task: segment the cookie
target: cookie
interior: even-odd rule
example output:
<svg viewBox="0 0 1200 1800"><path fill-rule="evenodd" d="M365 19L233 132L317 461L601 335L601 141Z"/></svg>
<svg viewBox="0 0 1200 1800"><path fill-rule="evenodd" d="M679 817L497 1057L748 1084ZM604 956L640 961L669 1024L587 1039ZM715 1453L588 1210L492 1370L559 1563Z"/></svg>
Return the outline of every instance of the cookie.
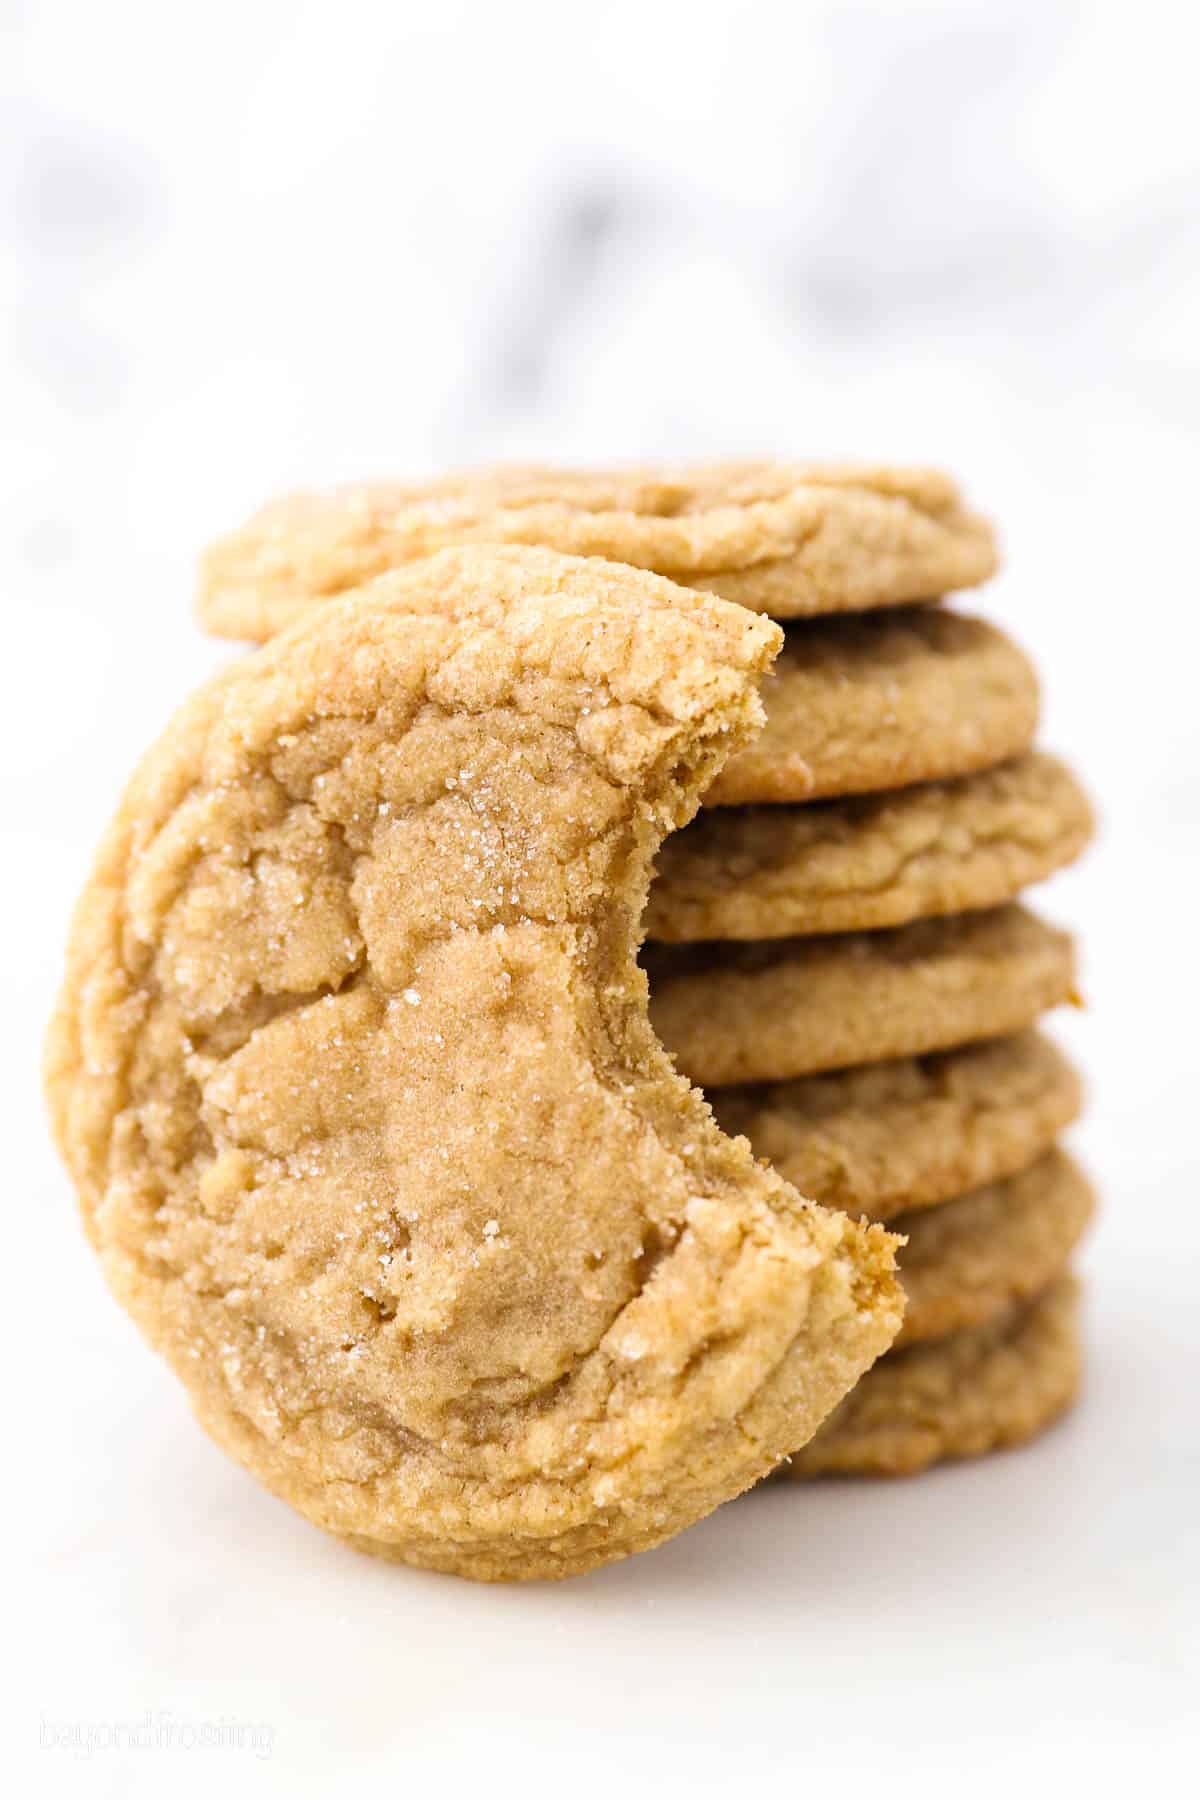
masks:
<svg viewBox="0 0 1200 1800"><path fill-rule="evenodd" d="M783 1083L714 1090L711 1099L718 1122L728 1134L748 1137L753 1149L799 1190L821 1204L879 1220L946 1201L1030 1167L1078 1115L1083 1095L1077 1074L1056 1046L1034 1030L930 1055L868 1065Z"/></svg>
<svg viewBox="0 0 1200 1800"><path fill-rule="evenodd" d="M1074 860L1088 842L1094 824L1086 796L1064 762L1036 751L1002 766L949 781L804 806L744 808L706 813L663 846L647 909L647 934L658 941L751 940L890 927L918 919L997 906Z"/></svg>
<svg viewBox="0 0 1200 1800"><path fill-rule="evenodd" d="M984 581L997 567L990 526L966 510L954 482L930 470L750 462L661 469L641 468L603 472L519 468L473 471L421 486L384 482L289 496L259 511L245 526L215 543L202 559L197 606L202 622L216 634L261 641L294 621L306 608L443 547L478 542L531 545L632 564L729 597L784 619L919 601Z"/></svg>
<svg viewBox="0 0 1200 1800"><path fill-rule="evenodd" d="M636 571L530 550L451 551L338 605L225 672L185 706L133 778L76 912L63 996L49 1036L46 1082L57 1136L110 1285L184 1382L204 1426L271 1489L340 1539L381 1555L487 1580L566 1575L661 1541L756 1479L811 1432L897 1332L902 1304L890 1237L809 1204L715 1127L703 1099L676 1076L651 1031L634 947L658 839L693 812L715 766L761 719L756 683L780 636L766 620Z"/></svg>
<svg viewBox="0 0 1200 1800"><path fill-rule="evenodd" d="M759 943L647 946L642 955L651 983L651 1020L682 1072L705 1087L788 1080L794 1077L945 1049L1022 1030L1045 1011L1074 997L1074 950L1071 938L1018 905L918 923L888 931Z"/></svg>
<svg viewBox="0 0 1200 1800"><path fill-rule="evenodd" d="M983 1324L1042 1291L1063 1269L1095 1210L1091 1185L1071 1158L1056 1148L1019 1175L985 1186L941 1205L898 1217L893 1228L909 1238L899 1256L902 1283L908 1302L897 1346L937 1338Z"/></svg>
<svg viewBox="0 0 1200 1800"><path fill-rule="evenodd" d="M1077 1396L1081 1373L1077 1283L1068 1276L1059 1278L1039 1299L988 1325L886 1356L868 1373L811 1441L778 1472L782 1479L804 1479L819 1475L899 1475L916 1473L941 1460L966 1458L1029 1440L1056 1420Z"/></svg>
<svg viewBox="0 0 1200 1800"><path fill-rule="evenodd" d="M1039 698L1035 671L1027 656L1005 634L982 621L939 608L919 607L897 612L799 622L789 627L783 648L762 689L768 719L762 734L727 764L704 797L706 806L780 803L891 789L989 768L1029 749L1037 726Z"/></svg>

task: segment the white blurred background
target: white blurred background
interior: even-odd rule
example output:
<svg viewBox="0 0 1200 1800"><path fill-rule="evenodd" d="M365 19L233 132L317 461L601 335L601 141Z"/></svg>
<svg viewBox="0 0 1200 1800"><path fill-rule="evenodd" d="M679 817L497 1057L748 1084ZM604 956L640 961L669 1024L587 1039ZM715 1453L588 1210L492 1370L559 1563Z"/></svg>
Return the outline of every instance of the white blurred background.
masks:
<svg viewBox="0 0 1200 1800"><path fill-rule="evenodd" d="M0 578L11 636L4 683L4 1061L12 1232L6 1310L13 1473L6 1496L25 1676L10 1742L46 1791L326 1792L337 1769L457 1787L521 1770L586 1791L677 1782L699 1791L792 1774L997 1792L1022 1772L1169 1772L1195 1738L1198 1449L1197 877L1200 873L1200 125L1194 15L1176 4L708 4L436 4L0 2ZM44 1135L35 1065L71 900L124 773L178 698L222 656L190 623L192 568L198 545L283 485L513 456L587 460L726 452L927 460L949 466L1003 527L1008 571L977 601L1031 646L1046 672L1046 741L1079 762L1105 817L1102 845L1046 899L1083 936L1089 1011L1060 1030L1092 1075L1093 1112L1078 1137L1107 1201L1090 1249L1092 1376L1082 1413L1037 1449L907 1486L756 1496L655 1555L554 1593L489 1593L356 1563L274 1507L198 1438L179 1395L105 1298ZM38 1732L160 1713L272 1721L270 1755L43 1750Z"/></svg>

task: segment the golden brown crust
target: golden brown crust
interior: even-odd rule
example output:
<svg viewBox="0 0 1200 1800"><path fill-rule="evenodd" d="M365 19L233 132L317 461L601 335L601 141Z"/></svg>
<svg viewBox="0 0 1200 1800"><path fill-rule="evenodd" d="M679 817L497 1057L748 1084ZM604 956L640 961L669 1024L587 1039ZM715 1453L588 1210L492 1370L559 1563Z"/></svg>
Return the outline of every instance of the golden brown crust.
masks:
<svg viewBox="0 0 1200 1800"><path fill-rule="evenodd" d="M954 483L934 470L746 462L677 468L580 471L520 468L474 471L426 484L364 483L323 494L295 494L273 503L210 548L203 559L197 605L202 622L217 634L264 641L318 601L360 586L383 572L447 546L476 542L534 545L627 563L717 591L728 586L741 604L787 618L916 601L983 581L997 566L994 540L987 524L965 510Z"/></svg>
<svg viewBox="0 0 1200 1800"><path fill-rule="evenodd" d="M1081 1373L1077 1283L1068 1275L1057 1280L1038 1300L986 1326L886 1356L867 1374L806 1447L781 1468L780 1477L799 1480L819 1475L900 1475L916 1473L941 1460L972 1457L1029 1440L1050 1425L1076 1399Z"/></svg>
<svg viewBox="0 0 1200 1800"><path fill-rule="evenodd" d="M1005 634L980 620L933 606L887 613L797 622L788 629L783 649L762 685L767 717L765 730L723 768L704 798L706 806L774 804L885 790L960 775L999 764L1030 749L1036 728L1039 702L1037 676L1027 656Z"/></svg>
<svg viewBox="0 0 1200 1800"><path fill-rule="evenodd" d="M728 1134L747 1136L756 1154L768 1161L784 1179L821 1204L883 1221L920 1207L933 1206L1029 1168L1078 1115L1083 1097L1079 1077L1057 1047L1035 1030L934 1054L868 1065L783 1083L713 1090L716 1120Z"/></svg>
<svg viewBox="0 0 1200 1800"><path fill-rule="evenodd" d="M994 538L986 520L964 511L932 519L873 493L861 493L824 512L808 540L791 555L689 580L690 584L780 620L856 612L922 601L981 584L997 571L998 561Z"/></svg>
<svg viewBox="0 0 1200 1800"><path fill-rule="evenodd" d="M898 1217L893 1228L909 1239L900 1252L901 1278L908 1304L896 1347L941 1337L981 1325L1041 1292L1060 1273L1094 1214L1094 1190L1078 1166L1062 1150L1053 1150L1024 1172L938 1206Z"/></svg>
<svg viewBox="0 0 1200 1800"><path fill-rule="evenodd" d="M1050 1008L1073 998L1075 974L1073 940L1020 906L1010 905L997 910L924 921L892 930L759 943L647 946L642 957L651 982L651 1011L655 1029L689 1078L707 1087L790 1080L795 1077L954 1047L1024 1029Z"/></svg>
<svg viewBox="0 0 1200 1800"><path fill-rule="evenodd" d="M327 1530L376 1553L491 1580L567 1574L660 1541L754 1480L812 1430L897 1331L900 1310L889 1239L811 1206L715 1129L703 1100L674 1075L650 1031L634 947L651 859L662 833L690 815L713 768L761 718L755 684L779 636L766 622L633 570L532 551L467 549L398 573L239 663L191 699L133 777L79 906L46 1066L55 1129L111 1286L184 1381L205 1426L270 1487Z"/></svg>
<svg viewBox="0 0 1200 1800"><path fill-rule="evenodd" d="M706 812L663 846L647 910L647 935L659 941L756 940L890 927L918 919L998 906L1075 859L1089 840L1094 825L1087 797L1067 766L1054 756L1033 752L997 768L943 782L797 807L764 807Z"/></svg>

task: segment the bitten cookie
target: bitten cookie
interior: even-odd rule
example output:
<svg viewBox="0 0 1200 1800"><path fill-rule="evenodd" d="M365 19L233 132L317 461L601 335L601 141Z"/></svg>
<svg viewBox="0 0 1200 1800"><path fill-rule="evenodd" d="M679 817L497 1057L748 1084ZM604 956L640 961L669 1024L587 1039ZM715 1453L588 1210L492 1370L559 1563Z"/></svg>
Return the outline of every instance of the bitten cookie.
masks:
<svg viewBox="0 0 1200 1800"><path fill-rule="evenodd" d="M663 846L647 909L647 934L658 941L752 940L890 927L918 919L997 906L1076 859L1092 836L1092 815L1085 793L1064 763L1044 753L1032 753L1000 767L949 781L798 807L765 807L707 812Z"/></svg>
<svg viewBox="0 0 1200 1800"><path fill-rule="evenodd" d="M937 1338L983 1324L1045 1289L1062 1271L1095 1211L1094 1190L1078 1166L1062 1150L1053 1150L1025 1172L934 1207L898 1217L893 1228L909 1237L899 1254L901 1277L908 1303L896 1346Z"/></svg>
<svg viewBox="0 0 1200 1800"><path fill-rule="evenodd" d="M971 1457L1031 1439L1060 1416L1077 1396L1081 1372L1077 1285L1070 1276L1059 1278L1041 1298L986 1326L888 1355L870 1371L811 1441L779 1471L782 1478L803 1479L818 1475L900 1475L916 1473L941 1460Z"/></svg>
<svg viewBox="0 0 1200 1800"><path fill-rule="evenodd" d="M717 1130L702 1099L676 1076L649 1028L635 945L651 862L663 833L689 817L715 767L762 718L756 683L780 636L764 619L632 570L535 551L467 549L404 571L237 663L187 704L133 777L77 909L63 995L49 1036L47 1082L56 1132L109 1283L185 1384L204 1426L272 1490L345 1542L382 1555L489 1580L565 1575L659 1542L758 1478L811 1432L897 1332L901 1308L889 1237L809 1204Z"/></svg>
<svg viewBox="0 0 1200 1800"><path fill-rule="evenodd" d="M961 775L1008 760L1031 748L1037 724L1039 701L1036 673L1026 654L1002 632L980 620L933 606L890 613L796 622L788 630L783 648L762 688L768 721L762 733L723 768L703 799L706 806L784 803L884 790Z"/></svg>
<svg viewBox="0 0 1200 1800"><path fill-rule="evenodd" d="M534 545L626 563L722 594L752 609L785 619L925 600L985 580L996 568L995 540L987 524L964 507L955 483L935 470L745 462L677 468L582 471L518 468L471 471L423 486L384 482L348 486L325 494L301 493L274 502L210 548L203 559L197 605L202 622L216 634L263 641L313 604L355 588L383 572L448 546L478 543Z"/></svg>
<svg viewBox="0 0 1200 1800"><path fill-rule="evenodd" d="M1078 1115L1083 1097L1079 1078L1063 1054L1043 1035L1032 1030L939 1053L873 1064L777 1084L715 1089L710 1097L719 1123L727 1133L749 1137L753 1149L799 1190L820 1203L879 1220L948 1200L1029 1168Z"/></svg>
<svg viewBox="0 0 1200 1800"><path fill-rule="evenodd" d="M768 1082L948 1048L1024 1029L1052 1007L1075 997L1073 940L1020 906L1012 905L994 910L920 922L893 930L759 943L646 946L642 957L651 982L651 1018L682 1072L706 1087Z"/></svg>

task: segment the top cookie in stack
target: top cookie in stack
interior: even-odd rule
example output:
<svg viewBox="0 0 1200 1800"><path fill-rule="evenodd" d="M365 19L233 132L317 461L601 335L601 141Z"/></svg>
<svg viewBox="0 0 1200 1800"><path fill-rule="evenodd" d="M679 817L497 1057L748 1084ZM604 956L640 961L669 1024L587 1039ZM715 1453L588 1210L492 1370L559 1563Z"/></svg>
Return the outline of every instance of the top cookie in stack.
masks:
<svg viewBox="0 0 1200 1800"><path fill-rule="evenodd" d="M934 603L985 580L997 567L993 535L946 476L929 470L742 462L695 468L579 472L527 467L478 471L419 486L375 484L276 501L206 554L198 610L214 632L261 641L324 601L413 559L462 542L530 544L639 566L770 614L787 625L786 645L764 687L767 728L720 773L701 816L664 846L646 918L655 1023L682 1070L708 1089L718 1116L819 1200L901 1223L910 1307L901 1348L869 1375L799 1459L799 1471L905 1469L1031 1434L1068 1401L1078 1369L1066 1261L1092 1207L1087 1182L1053 1143L1079 1106L1075 1075L1032 1028L1041 1013L1074 993L1072 943L1015 903L1022 890L1077 857L1092 831L1088 801L1065 764L1033 748L1038 714L1037 676L1024 652L997 628Z"/></svg>
<svg viewBox="0 0 1200 1800"><path fill-rule="evenodd" d="M731 461L699 467L583 472L537 467L503 467L470 471L421 485L380 482L284 497L212 546L203 559L198 606L202 622L215 634L263 642L319 601L361 586L378 574L445 547L475 542L535 545L634 565L713 592L781 620L854 612L923 600L984 581L996 568L995 542L987 523L966 509L954 482L934 470Z"/></svg>

